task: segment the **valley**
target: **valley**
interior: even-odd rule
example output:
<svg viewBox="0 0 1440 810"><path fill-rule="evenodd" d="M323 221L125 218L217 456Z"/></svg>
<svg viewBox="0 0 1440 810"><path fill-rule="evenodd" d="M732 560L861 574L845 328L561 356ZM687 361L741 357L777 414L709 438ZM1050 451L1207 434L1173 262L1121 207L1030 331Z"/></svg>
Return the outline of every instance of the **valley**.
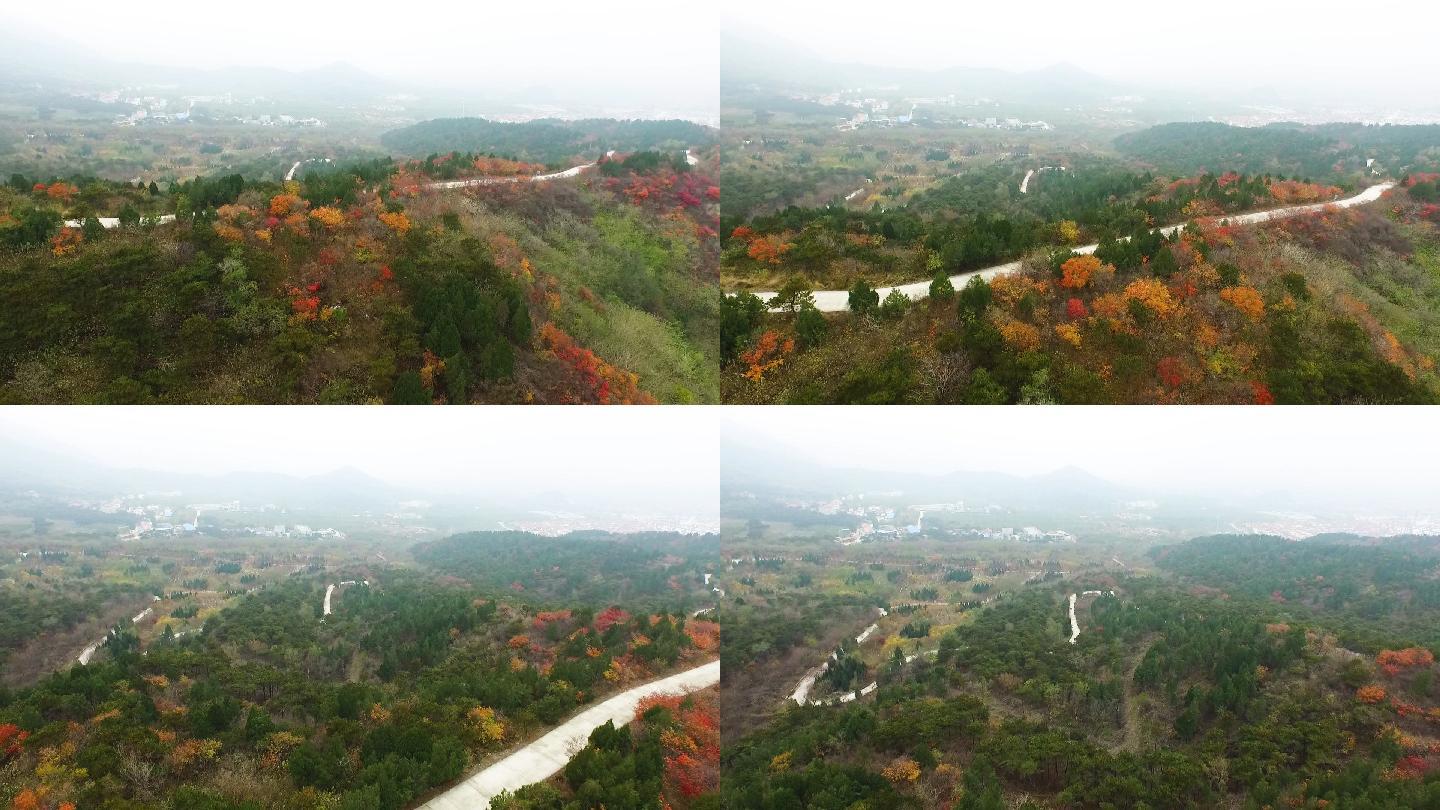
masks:
<svg viewBox="0 0 1440 810"><path fill-rule="evenodd" d="M460 492L394 483L406 455L391 456L384 480L350 466L312 475L235 468L223 455L211 455L204 474L82 461L28 435L18 440L7 417L0 443L11 462L0 467L0 795L6 806L125 808L288 808L539 807L547 797L659 795L678 809L700 805L718 787L718 708L720 625L714 616L719 538L704 512L665 511L663 501L597 495L501 495L514 481ZM216 410L181 419L132 417L126 432L152 448L218 441L215 430L184 433L198 421L246 419ZM449 446L493 453L497 439L465 436ZM368 467L383 449L372 444L338 456ZM620 769L594 762L622 756L630 765ZM253 429L281 444L284 432ZM294 418L276 411L270 428ZM644 527L611 533L603 525ZM505 528L528 524L546 534ZM679 461L659 466L675 477Z"/></svg>
<svg viewBox="0 0 1440 810"><path fill-rule="evenodd" d="M1032 477L919 471L933 456L854 437L849 451L796 451L760 442L800 442L827 426L766 426L756 417L726 445L721 519L727 589L718 611L726 630L722 650L722 799L732 807L1104 807L1425 806L1434 798L1440 695L1434 689L1433 588L1440 552L1425 516L1374 520L1396 534L1265 535L1262 525L1300 530L1319 518L1360 525L1313 500L1288 517L1200 494L1122 486L1073 472ZM847 425L881 427L885 411L869 410ZM971 440L946 437L939 451L975 452ZM1067 431L1028 421L1041 444ZM816 463L817 452L856 459L855 466ZM1219 450L1226 458L1269 452L1266 439L1259 448ZM1144 436L1149 417L1120 417ZM1003 434L1006 421L992 416L990 428ZM1242 530L1213 535L1213 526Z"/></svg>
<svg viewBox="0 0 1440 810"><path fill-rule="evenodd" d="M722 180L727 192L720 230L722 400L735 404L1412 404L1435 402L1432 273L1438 222L1433 191L1440 128L1431 121L1297 117L1258 125L1222 98L1148 92L1062 64L1043 71L919 70L823 59L777 40L767 50L737 34L722 69Z"/></svg>

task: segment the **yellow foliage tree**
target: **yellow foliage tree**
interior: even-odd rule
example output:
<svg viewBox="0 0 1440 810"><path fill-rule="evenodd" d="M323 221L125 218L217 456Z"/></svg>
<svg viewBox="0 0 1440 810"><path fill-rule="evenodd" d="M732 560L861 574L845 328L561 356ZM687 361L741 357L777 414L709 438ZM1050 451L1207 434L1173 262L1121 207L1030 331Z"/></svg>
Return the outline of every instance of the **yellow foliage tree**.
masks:
<svg viewBox="0 0 1440 810"><path fill-rule="evenodd" d="M284 731L270 733L266 738L263 747L262 763L267 767L272 768L279 767L286 759L293 750L303 744L304 738L294 732Z"/></svg>
<svg viewBox="0 0 1440 810"><path fill-rule="evenodd" d="M1143 304L1158 316L1166 316L1175 310L1176 304L1167 287L1159 279L1149 278L1142 278L1131 282L1124 290L1124 298L1128 301L1137 301Z"/></svg>
<svg viewBox="0 0 1440 810"><path fill-rule="evenodd" d="M319 223L328 229L336 229L345 223L345 216L343 212L336 208L328 206L323 206L310 212L309 216L313 220Z"/></svg>
<svg viewBox="0 0 1440 810"><path fill-rule="evenodd" d="M490 743L500 742L504 738L506 731L504 723L498 719L494 710L484 706L478 706L471 709L468 713L469 720L477 735L481 740Z"/></svg>
<svg viewBox="0 0 1440 810"><path fill-rule="evenodd" d="M919 778L921 771L919 764L914 760L907 757L899 757L888 766L882 769L882 774L885 778L893 783L914 782Z"/></svg>
<svg viewBox="0 0 1440 810"><path fill-rule="evenodd" d="M1020 351L1032 351L1039 348L1040 342L1040 336L1037 328L1027 323L1016 320L1011 320L1000 325L999 330L1006 343Z"/></svg>
<svg viewBox="0 0 1440 810"><path fill-rule="evenodd" d="M1063 340L1075 348L1079 348L1082 343L1082 337L1078 326L1072 323L1056 325L1055 330L1058 335Z"/></svg>
<svg viewBox="0 0 1440 810"><path fill-rule="evenodd" d="M230 242L239 242L244 240L244 232L239 228L233 225L221 221L217 221L212 224L213 231L223 239Z"/></svg>

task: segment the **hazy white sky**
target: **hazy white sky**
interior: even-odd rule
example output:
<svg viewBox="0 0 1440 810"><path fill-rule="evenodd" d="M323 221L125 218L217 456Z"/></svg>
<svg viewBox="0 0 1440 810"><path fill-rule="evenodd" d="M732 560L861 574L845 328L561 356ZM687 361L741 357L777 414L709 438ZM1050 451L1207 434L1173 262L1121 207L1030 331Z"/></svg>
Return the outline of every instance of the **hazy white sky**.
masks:
<svg viewBox="0 0 1440 810"><path fill-rule="evenodd" d="M504 82L517 86L599 80L693 88L695 93L717 93L718 38L714 13L708 4L644 0L610 0L604 3L583 3L572 0L523 0L519 2L461 2L457 0L363 0L312 2L258 0L242 3L210 3L187 0L142 0L135 2L72 0L62 4L5 2L0 10L0 25L9 19L49 30L106 57L145 63L213 68L256 65L300 69L344 61L381 76L460 85L470 81Z"/></svg>
<svg viewBox="0 0 1440 810"><path fill-rule="evenodd" d="M722 435L791 447L815 460L835 466L938 473L965 470L1031 475L1074 465L1113 482L1158 491L1192 491L1227 494L1281 490L1299 493L1405 493L1440 507L1434 493L1440 493L1440 439L1434 409L1389 407L1031 407L1004 406L987 408L937 407L806 407L725 409Z"/></svg>
<svg viewBox="0 0 1440 810"><path fill-rule="evenodd" d="M1195 86L1213 79L1253 86L1300 83L1310 87L1401 82L1435 91L1440 51L1426 44L1424 32L1440 31L1440 3L1417 0L1261 0L1207 0L1201 3L1154 0L987 2L936 2L932 0L785 0L728 0L721 6L725 28L740 33L759 30L789 39L828 59L912 68L963 66L1025 70L1066 61L1105 76L1149 84L1172 80Z"/></svg>
<svg viewBox="0 0 1440 810"><path fill-rule="evenodd" d="M444 492L537 492L578 490L653 494L657 507L675 503L715 510L718 475L718 445L716 424L685 408L485 407L431 408L367 407L98 407L0 408L0 436L122 468L217 474L236 470L311 475L350 465L389 483Z"/></svg>

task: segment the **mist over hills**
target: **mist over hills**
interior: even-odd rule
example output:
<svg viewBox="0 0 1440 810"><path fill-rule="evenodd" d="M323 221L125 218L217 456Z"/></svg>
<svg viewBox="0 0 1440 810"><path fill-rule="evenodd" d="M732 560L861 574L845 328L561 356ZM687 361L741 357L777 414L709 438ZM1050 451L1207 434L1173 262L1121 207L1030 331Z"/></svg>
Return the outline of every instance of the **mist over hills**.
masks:
<svg viewBox="0 0 1440 810"><path fill-rule="evenodd" d="M1400 111L1424 117L1436 114L1435 100L1399 80L1391 87L1340 73L1323 82L1306 82L1263 74L1220 76L1202 69L1183 81L1149 74L1102 75L1062 59L1038 69L1013 70L961 65L931 69L884 66L860 52L852 59L828 59L785 37L764 31L729 29L721 33L721 95L730 99L780 90L834 91L843 88L892 88L911 96L956 96L961 100L989 99L1012 105L1070 110L1103 107L1117 115L1150 124L1250 115L1263 108L1268 114L1284 109L1309 120L1348 121L1372 117L1388 118ZM957 50L954 60L964 62L964 52Z"/></svg>
<svg viewBox="0 0 1440 810"><path fill-rule="evenodd" d="M952 471L923 472L888 469L902 465L903 451L867 466L862 462L845 465L831 465L796 447L731 434L722 439L722 491L728 494L752 489L783 496L814 497L846 493L900 491L917 502L962 500L972 504L994 503L1016 508L1082 513L1119 508L1136 501L1157 501L1166 512L1239 519L1284 512L1319 515L1374 514L1392 511L1420 514L1434 513L1416 493L1352 491L1348 497L1290 486L1279 477L1271 487L1255 489L1217 479L1206 487L1184 486L1164 479L1141 485L1116 482L1076 464L1063 464L1064 455L1057 453L1057 467L1049 471L1022 475L988 469L984 458L967 458L958 450Z"/></svg>
<svg viewBox="0 0 1440 810"><path fill-rule="evenodd" d="M1063 61L1038 70L1018 72L997 69L959 66L936 70L875 66L859 60L851 62L832 62L788 41L768 34L725 32L721 32L721 85L760 82L812 89L837 89L842 87L894 85L910 93L943 95L953 93L960 96L993 97L1012 102L1058 104L1090 103L1132 91L1136 88L1098 76Z"/></svg>
<svg viewBox="0 0 1440 810"><path fill-rule="evenodd" d="M963 500L970 503L998 503L1018 507L1088 511L1147 497L1151 494L1104 479L1076 466L1065 466L1037 475L1018 475L975 468L959 469L946 473L900 472L855 466L836 467L823 464L792 448L765 445L727 436L722 442L722 490L761 488L786 494L831 495L846 492L877 492L898 490L917 500ZM965 462L957 459L957 467Z"/></svg>
<svg viewBox="0 0 1440 810"><path fill-rule="evenodd" d="M369 105L395 111L397 99L403 104L405 116L414 120L474 112L479 108L490 114L526 112L537 104L598 115L610 108L624 108L630 117L650 115L645 110L697 116L709 105L698 102L695 84L677 76L656 77L654 83L621 83L610 77L580 71L518 81L510 71L486 68L452 71L421 77L383 69L383 60L368 68L340 59L316 66L291 69L278 66L245 63L209 68L163 64L163 60L110 58L54 32L0 13L0 88L35 92L67 93L119 88L149 88L187 95L261 97L281 104L296 105L287 112L303 116L307 110Z"/></svg>
<svg viewBox="0 0 1440 810"><path fill-rule="evenodd" d="M70 496L95 496L148 492L178 491L196 500L239 500L249 503L303 504L336 508L384 508L410 498L419 497L417 493L379 479L353 467L343 466L316 475L294 475L261 471L229 471L210 475L160 470L148 467L145 459L137 459L134 467L111 466L58 450L31 445L11 438L0 437L0 454L8 460L0 469L0 485L21 489L37 489Z"/></svg>
<svg viewBox="0 0 1440 810"><path fill-rule="evenodd" d="M596 480L582 487L503 473L503 459L476 459L474 476L459 475L442 484L406 483L409 470L399 471L391 481L382 469L376 475L338 457L334 467L320 472L301 474L262 469L224 469L225 459L217 459L215 473L161 468L168 446L156 443L153 457L138 457L126 464L108 463L87 457L84 452L41 445L15 435L0 435L0 493L23 493L33 490L55 498L101 499L128 494L179 492L188 502L241 502L246 505L274 504L281 507L343 512L387 512L414 501L429 504L434 512L455 516L478 513L507 518L534 512L563 512L594 518L626 514L703 515L714 510L714 492L696 492L660 486L641 491L617 481ZM323 445L296 452L325 453ZM414 464L425 464L426 455L417 451Z"/></svg>
<svg viewBox="0 0 1440 810"><path fill-rule="evenodd" d="M341 61L314 68L291 70L261 66L237 66L213 69L187 68L111 59L18 21L6 20L0 27L0 69L8 83L35 83L49 85L56 89L80 89L103 85L163 85L185 93L208 94L262 95L276 99L351 101L368 99L399 91L401 85Z"/></svg>

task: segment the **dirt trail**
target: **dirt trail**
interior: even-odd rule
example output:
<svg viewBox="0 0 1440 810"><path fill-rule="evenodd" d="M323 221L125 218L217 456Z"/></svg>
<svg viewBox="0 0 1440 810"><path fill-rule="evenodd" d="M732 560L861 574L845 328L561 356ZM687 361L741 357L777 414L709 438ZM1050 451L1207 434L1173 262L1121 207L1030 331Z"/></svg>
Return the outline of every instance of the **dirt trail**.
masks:
<svg viewBox="0 0 1440 810"><path fill-rule="evenodd" d="M1134 687L1134 674L1151 648L1159 639L1158 634L1152 634L1143 639L1138 651L1127 670L1123 686L1122 706L1124 717L1121 741L1116 750L1135 753L1138 749L1139 743L1139 709L1137 705L1138 690Z"/></svg>

